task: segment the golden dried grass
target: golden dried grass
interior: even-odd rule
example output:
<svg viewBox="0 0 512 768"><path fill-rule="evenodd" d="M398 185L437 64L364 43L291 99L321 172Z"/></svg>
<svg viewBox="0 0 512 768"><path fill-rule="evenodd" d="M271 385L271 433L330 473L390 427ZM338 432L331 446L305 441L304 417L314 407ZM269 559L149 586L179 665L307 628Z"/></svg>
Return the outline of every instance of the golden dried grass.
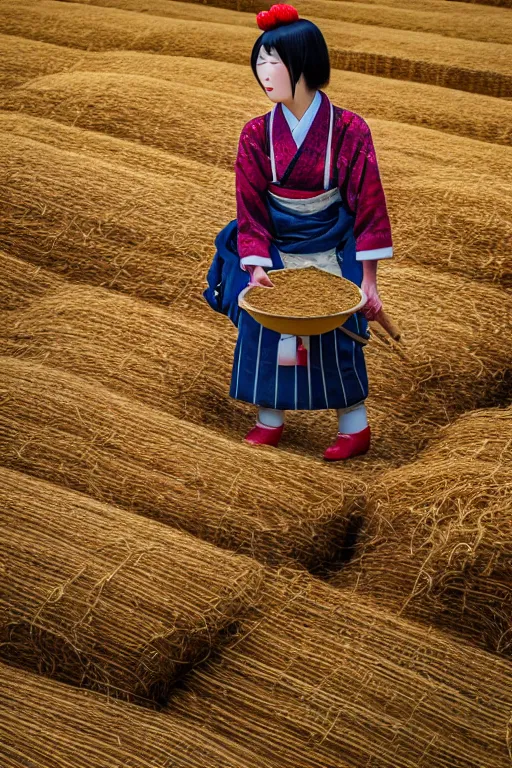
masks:
<svg viewBox="0 0 512 768"><path fill-rule="evenodd" d="M351 505L363 486L350 471L342 468L334 475L320 463L267 449L257 450L216 434L212 430L183 421L119 395L94 382L35 363L3 357L2 374L3 412L0 423L4 465L88 494L95 499L120 506L181 529L224 548L247 554L270 564L294 563L313 570L332 560L343 543Z"/></svg>
<svg viewBox="0 0 512 768"><path fill-rule="evenodd" d="M463 39L509 44L512 38L512 21L506 11L476 7L470 12L463 6L448 6L442 2L431 8L390 7L386 4L372 5L344 2L335 3L330 0L301 0L300 17L314 19L319 25L327 27L326 20L422 32ZM160 0L65 0L83 4L121 9L174 18L215 21L220 18L225 18L227 23L238 23L232 19L235 14L219 13L217 9L244 12L252 17L262 9L259 0L207 0L199 7L194 3Z"/></svg>
<svg viewBox="0 0 512 768"><path fill-rule="evenodd" d="M277 578L267 583L264 597L253 620L249 619L221 656L191 674L169 704L170 715L178 713L225 736L236 733L238 743L252 749L255 755L283 768L322 768L339 765L340 757L352 768L370 764L379 768L443 768L485 766L489 768L507 768L510 758L510 706L512 702L512 680L509 663L461 643L451 642L444 634L413 624L313 580L296 575L289 579Z"/></svg>
<svg viewBox="0 0 512 768"><path fill-rule="evenodd" d="M185 155L187 159L162 159L162 168L174 178L170 181L153 171L155 157L136 149L130 165L141 162L132 172L118 166L130 152L130 145L109 143L107 138L82 132L76 134L46 122L37 133L47 143L23 136L23 117L6 117L3 146L6 181L2 190L4 236L0 241L2 247L53 268L65 262L67 270L75 272L92 248L106 253L100 266L95 258L88 269L104 278L116 274L116 286L140 279L136 248L169 254L169 270L182 258L187 273L193 272L201 258L203 272L217 232L235 215L232 167L242 122L241 104L249 114L251 100L239 97L220 108L205 89L189 88L189 101L179 86L149 78L87 73L76 73L41 79L33 87L7 93L2 101L12 109L27 110L99 131L106 131ZM479 278L510 284L512 228L508 214L512 150L387 121L370 120L379 156L399 257ZM192 121L194 98L199 93L206 94L203 106ZM162 266L155 268L154 283L169 285ZM194 142L186 142L189 118L195 126ZM172 120L161 119L176 95ZM208 166L197 164L201 159L218 166L208 176ZM72 195L79 173L83 189ZM38 171L36 176L27 171L27 158ZM34 136L33 119L24 131ZM85 152L98 156L92 162L82 156ZM120 271L117 266L125 261L130 267ZM52 199L48 202L46 190L52 187ZM114 263L116 248L124 249Z"/></svg>
<svg viewBox="0 0 512 768"><path fill-rule="evenodd" d="M444 430L418 461L382 475L371 486L355 557L333 580L336 585L352 589L353 599L368 596L408 617L440 626L494 652L510 654L512 649L512 424L512 410L512 408L470 413Z"/></svg>
<svg viewBox="0 0 512 768"><path fill-rule="evenodd" d="M102 768L125 765L135 768L168 768L171 764L176 768L213 768L273 768L273 761L255 761L251 750L240 745L231 737L221 736L178 716L172 717L86 691L74 689L67 685L0 664L0 739L3 768L18 768L22 765L34 768ZM348 768L339 762L335 768Z"/></svg>
<svg viewBox="0 0 512 768"><path fill-rule="evenodd" d="M181 311L169 310L96 287L65 284L32 306L6 316L0 330L0 348L3 354L46 363L98 382L108 388L184 419L227 432L244 430L246 409L237 402L228 398L230 372L237 330L227 320L215 314L204 304L205 323L195 318L195 312L184 316Z"/></svg>
<svg viewBox="0 0 512 768"><path fill-rule="evenodd" d="M27 306L35 299L43 296L47 293L57 289L62 285L62 280L56 275L48 270L39 267L0 251L0 311L10 311Z"/></svg>
<svg viewBox="0 0 512 768"><path fill-rule="evenodd" d="M212 314L210 309L191 302L188 314L155 306L99 288L65 284L21 310L7 314L0 330L0 350L2 354L36 361L64 369L174 415L209 427L216 432L241 437L249 425L254 409L227 397L236 330L225 318ZM366 349L370 384L369 410L376 440L369 457L356 460L357 472L374 472L377 465L394 465L410 459L438 429L464 410L500 402L506 395L511 358L510 350L495 329L498 316L506 326L510 312L507 294L494 288L418 268L384 264L378 281L386 306L404 333L404 347L389 343L377 335ZM335 423L331 412L312 414L287 414L287 425L282 445L286 449L319 456L334 433Z"/></svg>
<svg viewBox="0 0 512 768"><path fill-rule="evenodd" d="M0 594L7 615L0 627L0 656L16 665L26 667L67 682L149 705L167 700L174 683L194 664L201 663L222 640L222 636L255 601L262 573L255 560L237 557L178 531L20 473L0 468L0 536L3 549Z"/></svg>
<svg viewBox="0 0 512 768"><path fill-rule="evenodd" d="M53 148L32 140L4 134L2 143L4 182L1 193L3 231L0 246L12 254L71 278L129 291L146 299L168 303L178 301L187 291L189 283L193 282L192 294L202 284L211 255L213 235L231 218L233 200L227 199L227 184L234 186L225 172L210 170L210 189L204 183L204 173L197 175L197 163L190 165L186 159L177 158L174 167L183 169L171 175L133 169L107 159L93 158L81 152ZM225 195L218 193L224 182Z"/></svg>
<svg viewBox="0 0 512 768"><path fill-rule="evenodd" d="M475 139L511 145L512 103L479 94L471 94L461 91L453 91L447 100L445 89L437 86L385 79L359 73L332 70L330 83L326 90L335 104L368 117L376 117L431 128ZM103 53L87 52L7 35L0 35L0 43L3 59L1 76L4 87L21 85L34 78L63 71L97 71L153 77L191 86L207 82L210 91L217 91L225 95L232 92L234 82L241 91L251 94L251 115L266 111L270 105L268 99L259 91L249 66L198 58L141 53L133 51L114 51ZM244 60L248 63L249 49Z"/></svg>
<svg viewBox="0 0 512 768"><path fill-rule="evenodd" d="M238 14L218 8L201 9L201 21L190 19L170 19L111 8L103 8L42 0L35 5L11 0L2 0L0 7L0 31L56 44L95 50L119 48L151 51L186 56L192 49L198 57L235 62L244 60L258 33L253 14ZM332 65L336 68L432 84L495 96L506 96L512 94L512 78L508 64L508 48L503 44L444 38L439 35L374 27L312 18L321 24L330 48Z"/></svg>
<svg viewBox="0 0 512 768"><path fill-rule="evenodd" d="M260 93L256 105L253 96L226 94L221 98L216 91L190 84L137 75L128 75L115 72L81 72L77 71L42 77L3 95L1 105L7 110L54 120L65 125L101 132L186 155L188 159L224 167L232 171L240 132L245 122L253 118L260 108L262 114L270 109L271 103ZM398 163L399 156L403 165L392 169L403 176L445 170L448 159L454 170L463 170L473 177L486 174L509 182L512 168L512 153L509 147L491 147L480 142L381 119L369 119L381 161L385 167L388 156ZM189 65L190 79L195 70ZM207 69L201 73L206 79Z"/></svg>

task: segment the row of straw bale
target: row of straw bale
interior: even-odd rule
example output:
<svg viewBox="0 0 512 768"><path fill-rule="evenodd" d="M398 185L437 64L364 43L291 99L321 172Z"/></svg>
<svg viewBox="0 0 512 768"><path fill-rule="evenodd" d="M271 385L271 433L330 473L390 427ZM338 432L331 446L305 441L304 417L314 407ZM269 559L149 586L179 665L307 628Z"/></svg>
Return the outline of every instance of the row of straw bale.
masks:
<svg viewBox="0 0 512 768"><path fill-rule="evenodd" d="M2 119L9 120L7 110L41 118L50 118L60 124L96 131L175 153L185 154L188 158L232 170L240 131L246 121L271 109L272 103L264 97L251 75L244 93L219 95L218 90L197 86L196 77L208 77L208 67L188 64L189 76L183 80L158 78L153 75L112 71L76 71L44 76L1 95ZM385 171L387 158L401 155L401 175L441 172L449 159L453 170L465 171L474 177L478 174L486 174L504 181L510 179L511 155L509 147L491 147L480 142L400 123L394 120L369 119L381 163ZM229 86L228 72L217 82ZM7 121L5 130L11 130Z"/></svg>
<svg viewBox="0 0 512 768"><path fill-rule="evenodd" d="M489 650L511 655L512 645L512 407L472 412L445 429L417 461L381 475L370 487L355 556L333 579L333 583L352 591L354 600L370 596L380 605L386 605L403 615L432 624L437 624Z"/></svg>
<svg viewBox="0 0 512 768"><path fill-rule="evenodd" d="M43 0L34 3L27 0L3 0L0 4L0 32L71 47L94 50L131 49L178 55L188 55L192 52L198 57L238 63L245 60L258 33L253 14L238 14L222 9L201 7L197 12L197 19L167 18L117 9ZM512 78L508 65L508 48L505 44L448 38L438 35L324 20L314 18L321 26L329 46L333 67L393 78L426 83L499 97L506 97L512 93Z"/></svg>
<svg viewBox="0 0 512 768"><path fill-rule="evenodd" d="M32 117L24 128L24 115L0 114L2 130L2 232L0 247L14 254L83 279L115 286L128 282L139 285L138 294L146 298L148 289L161 300L174 299L180 292L179 277L172 272L179 259L185 274L205 272L217 232L236 214L232 170L239 132L250 109L250 99L237 98L222 110L205 89L183 87L146 77L94 74L95 84L87 80L87 73L55 76L68 82L67 88L40 89L26 88L10 92L0 101L14 109L29 109L68 123L83 123L88 132L46 120L38 129ZM371 121L387 197L398 258L481 279L509 284L512 275L510 252L512 232L509 213L511 150L419 128L381 121ZM133 145L98 133L103 130L177 154L175 158L162 151L162 173L154 170L159 157L136 146L131 162L125 161ZM194 110L198 94L208 95L200 109ZM194 137L188 142L187 126L193 121ZM146 270L152 286L141 285ZM172 119L163 120L162 115L173 109ZM75 108L69 96L72 91L76 97Z"/></svg>
<svg viewBox="0 0 512 768"><path fill-rule="evenodd" d="M168 713L185 717L225 736L236 734L237 743L251 749L258 758L281 768L317 768L367 765L376 768L427 768L506 768L510 761L510 709L512 702L512 676L509 663L482 651L448 639L443 633L423 628L307 577L294 574L289 580L282 575L266 583L264 595L254 618L250 618L219 656L193 671L169 702Z"/></svg>
<svg viewBox="0 0 512 768"><path fill-rule="evenodd" d="M100 288L65 283L18 310L6 313L0 326L0 352L4 355L43 363L75 374L178 417L207 426L217 433L240 437L252 422L254 409L228 397L230 372L236 331L227 319L196 303L184 316L181 308L167 309ZM366 352L370 381L369 409L375 440L369 459L369 468L377 461L389 466L411 459L436 428L467 409L501 402L509 386L510 350L495 329L497 323L510 324L510 310L505 292L466 280L421 269L386 264L382 269L379 286L387 309L404 332L404 345L389 344L377 330ZM320 454L333 435L334 418L331 412L312 414L288 414L282 447L310 455ZM367 459L357 460L364 467Z"/></svg>
<svg viewBox="0 0 512 768"><path fill-rule="evenodd" d="M235 82L240 92L251 94L252 116L268 110L271 104L258 88L249 64L249 50L242 65L184 56L164 56L133 51L115 51L100 53L78 50L8 35L0 35L0 44L3 59L0 82L4 88L19 86L35 78L66 71L105 72L146 76L191 86L207 82L209 90L219 93L219 103L231 93ZM510 145L512 132L512 103L479 94L453 90L448 100L444 88L403 81L389 80L359 73L332 70L327 93L334 103L359 114L426 127L480 140Z"/></svg>
<svg viewBox="0 0 512 768"><path fill-rule="evenodd" d="M2 568L0 575L0 639L0 658L71 683L147 704L166 700L176 679L208 656L244 612L255 603L262 574L255 560L233 555L174 529L29 476L0 467L0 544Z"/></svg>
<svg viewBox="0 0 512 768"><path fill-rule="evenodd" d="M76 151L52 148L40 142L4 135L1 142L4 163L2 170L2 234L0 247L12 254L71 278L130 291L146 299L168 303L179 300L193 279L195 294L203 281L212 252L213 235L233 216L234 200L233 181L226 172L211 170L209 187L204 182L205 173L194 176L198 164L177 157L174 175L165 175L131 167Z"/></svg>
<svg viewBox="0 0 512 768"><path fill-rule="evenodd" d="M236 330L226 319L195 303L185 316L180 309L164 309L101 288L65 284L27 306L7 314L0 330L0 351L5 355L41 362L74 373L183 419L206 425L220 434L239 436L249 427L254 410L227 397ZM495 330L496 316L506 325L510 322L507 295L496 289L417 268L394 267L390 264L381 271L380 286L386 306L404 333L405 345L389 344L377 331L367 349L370 390L369 405L375 440L369 463L396 464L411 458L437 426L468 409L501 402L509 385L510 351ZM310 455L320 453L332 436L334 425L332 413L288 414L283 447Z"/></svg>
<svg viewBox="0 0 512 768"><path fill-rule="evenodd" d="M34 300L60 288L63 280L51 271L12 256L0 250L0 312L11 311L27 306Z"/></svg>
<svg viewBox="0 0 512 768"><path fill-rule="evenodd" d="M375 26L435 34L455 38L509 44L512 37L512 20L506 11L476 7L470 11L464 6L450 6L440 2L433 8L390 7L382 4L377 9L368 4L342 2L334 3L330 0L302 0L300 7L300 17L314 19L316 23L329 28L331 21ZM193 20L204 18L214 21L219 17L218 13L205 11L204 6L243 12L253 15L261 11L261 2L257 0L206 0L201 8L201 16L195 2L176 2L170 3L166 0L66 0L70 2L148 13L152 15ZM225 14L229 23L235 23Z"/></svg>
<svg viewBox="0 0 512 768"><path fill-rule="evenodd" d="M171 717L89 691L73 689L66 685L0 663L0 760L3 768L18 768L25 766L36 768L109 768L128 765L132 768L196 768L274 768L275 762L255 760L250 750L238 744L235 738L214 733L179 716ZM347 768L339 763L336 768Z"/></svg>
<svg viewBox="0 0 512 768"><path fill-rule="evenodd" d="M4 466L89 494L95 499L116 505L188 532L221 547L249 555L273 565L292 562L314 570L333 560L344 542L353 501L361 494L363 485L348 469L340 468L335 475L316 461L268 449L257 450L202 427L182 420L115 393L95 382L37 363L3 357L1 376L3 407L0 422L1 455Z"/></svg>
<svg viewBox="0 0 512 768"><path fill-rule="evenodd" d="M502 660L391 615L312 580L281 576L267 581L264 598L253 618L246 619L228 646L189 673L162 713L152 711L0 664L0 755L6 768L17 768L20 764L43 768L81 765L85 768L99 768L128 763L136 768L177 766L215 768L357 768L366 764L381 768L475 768L508 768L510 757L509 725L512 688L510 669Z"/></svg>

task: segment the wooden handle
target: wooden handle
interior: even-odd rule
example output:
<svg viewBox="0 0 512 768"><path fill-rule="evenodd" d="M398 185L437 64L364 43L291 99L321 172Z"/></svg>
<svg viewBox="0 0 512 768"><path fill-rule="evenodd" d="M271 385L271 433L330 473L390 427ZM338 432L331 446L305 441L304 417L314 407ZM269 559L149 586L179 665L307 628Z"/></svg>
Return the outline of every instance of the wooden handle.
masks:
<svg viewBox="0 0 512 768"><path fill-rule="evenodd" d="M401 336L401 332L395 325L391 319L382 308L377 314L374 320L379 323L390 336L396 341L400 341Z"/></svg>

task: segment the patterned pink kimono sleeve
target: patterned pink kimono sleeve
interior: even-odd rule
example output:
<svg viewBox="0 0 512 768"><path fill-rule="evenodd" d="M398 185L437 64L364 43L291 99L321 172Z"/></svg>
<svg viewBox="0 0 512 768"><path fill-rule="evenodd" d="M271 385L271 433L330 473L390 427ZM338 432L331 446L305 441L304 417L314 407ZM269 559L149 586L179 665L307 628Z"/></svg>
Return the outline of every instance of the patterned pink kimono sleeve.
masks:
<svg viewBox="0 0 512 768"><path fill-rule="evenodd" d="M270 219L266 202L267 187L271 177L270 161L264 150L265 130L263 118L256 118L245 125L240 137L235 167L238 238L238 247L242 269L247 265L273 266L270 254L271 237L270 226Z"/></svg>
<svg viewBox="0 0 512 768"><path fill-rule="evenodd" d="M348 206L355 215L354 232L356 243L356 259L360 261L388 258L393 254L391 229L384 192L381 181L374 147L370 129L360 117L352 127L357 130L350 130L348 145L341 159L340 180L345 176L344 184Z"/></svg>

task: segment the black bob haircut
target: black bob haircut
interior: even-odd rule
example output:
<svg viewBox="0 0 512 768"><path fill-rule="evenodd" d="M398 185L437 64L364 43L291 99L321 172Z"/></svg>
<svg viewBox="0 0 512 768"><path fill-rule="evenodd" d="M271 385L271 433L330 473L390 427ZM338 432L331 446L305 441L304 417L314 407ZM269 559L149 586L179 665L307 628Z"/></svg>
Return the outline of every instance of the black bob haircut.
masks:
<svg viewBox="0 0 512 768"><path fill-rule="evenodd" d="M315 90L328 84L330 77L330 63L328 49L322 33L314 23L306 19L298 20L264 32L259 36L254 45L251 56L251 65L254 75L264 92L266 88L260 83L257 74L256 63L262 44L269 55L272 48L276 50L289 72L293 97L295 93L295 87L302 73L309 90Z"/></svg>

